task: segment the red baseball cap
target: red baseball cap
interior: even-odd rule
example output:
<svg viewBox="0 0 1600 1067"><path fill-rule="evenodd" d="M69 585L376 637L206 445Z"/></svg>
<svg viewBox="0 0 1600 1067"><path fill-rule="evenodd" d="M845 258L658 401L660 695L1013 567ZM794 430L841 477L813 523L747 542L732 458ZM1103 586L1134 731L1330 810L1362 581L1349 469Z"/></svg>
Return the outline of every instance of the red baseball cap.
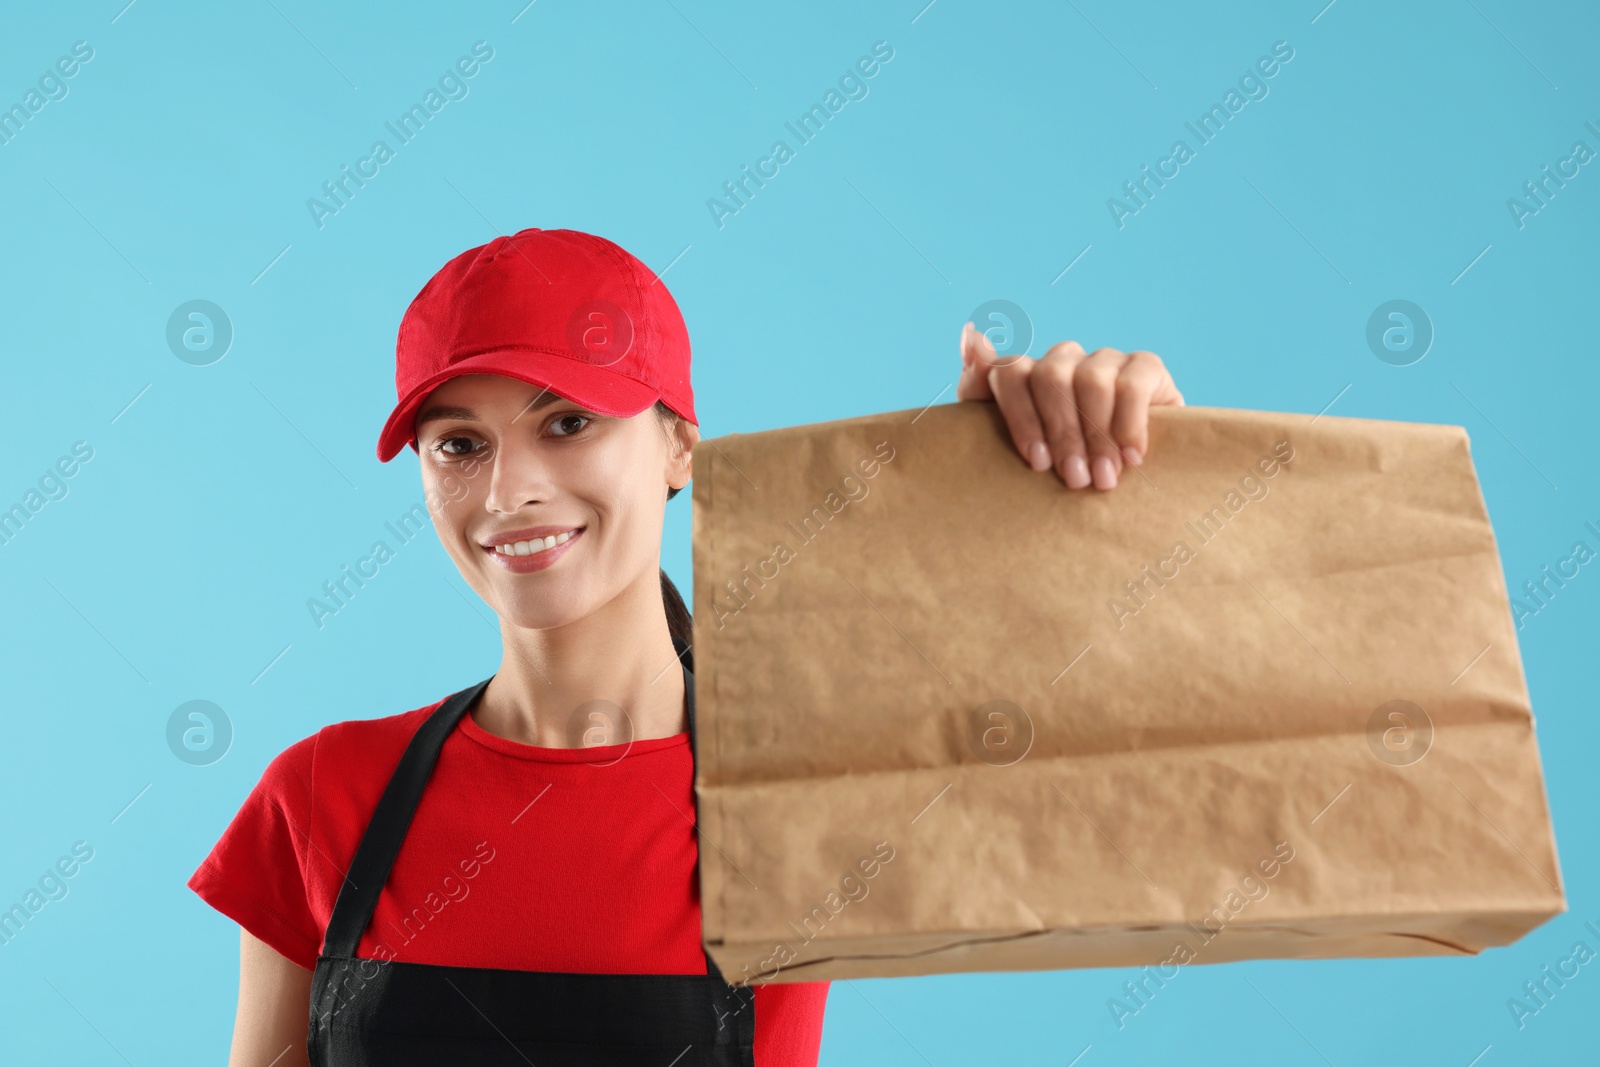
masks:
<svg viewBox="0 0 1600 1067"><path fill-rule="evenodd" d="M386 463L408 444L417 450L413 421L428 393L453 376L478 373L500 374L534 384L603 415L632 418L659 400L697 426L690 380L690 343L682 314L664 283L636 257L605 238L575 230L529 228L457 254L424 285L401 318L396 348L396 405L382 429L376 449L379 460Z"/></svg>

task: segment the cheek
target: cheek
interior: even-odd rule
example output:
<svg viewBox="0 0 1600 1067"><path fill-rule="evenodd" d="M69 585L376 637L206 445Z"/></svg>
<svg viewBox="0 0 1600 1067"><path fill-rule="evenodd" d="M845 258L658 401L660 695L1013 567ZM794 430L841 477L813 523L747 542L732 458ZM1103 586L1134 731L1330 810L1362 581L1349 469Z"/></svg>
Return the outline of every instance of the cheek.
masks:
<svg viewBox="0 0 1600 1067"><path fill-rule="evenodd" d="M646 442L618 442L618 446L595 450L572 468L570 485L573 493L595 517L598 536L593 547L618 566L630 566L636 559L654 554L659 548L665 493L659 467Z"/></svg>
<svg viewBox="0 0 1600 1067"><path fill-rule="evenodd" d="M453 557L476 556L476 545L467 537L468 519L474 508L474 487L460 478L434 479L426 485L426 507L436 535L440 543Z"/></svg>
<svg viewBox="0 0 1600 1067"><path fill-rule="evenodd" d="M594 537L590 547L591 557L609 566L620 566L637 552L643 515L639 514L639 502L631 484L620 480L627 477L626 472L618 472L617 477L587 482L574 489L574 496L581 504L589 526L584 538Z"/></svg>

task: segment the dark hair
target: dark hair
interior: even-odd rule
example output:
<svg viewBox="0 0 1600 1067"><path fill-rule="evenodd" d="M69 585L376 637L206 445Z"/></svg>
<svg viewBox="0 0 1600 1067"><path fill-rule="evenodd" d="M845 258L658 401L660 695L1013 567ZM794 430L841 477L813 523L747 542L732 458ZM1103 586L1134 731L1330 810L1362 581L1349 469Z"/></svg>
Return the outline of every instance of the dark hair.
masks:
<svg viewBox="0 0 1600 1067"><path fill-rule="evenodd" d="M678 421L681 417L662 401L658 399L652 410L662 422L664 428L669 434L675 428ZM669 502L681 491L681 487L669 488L667 498Z"/></svg>
<svg viewBox="0 0 1600 1067"><path fill-rule="evenodd" d="M680 652L683 664L693 673L692 634L692 617L680 593L663 568L660 575L663 600L670 632L675 648ZM659 399L652 409L670 431L680 417ZM681 492L681 488L670 488L667 495L669 501Z"/></svg>
<svg viewBox="0 0 1600 1067"><path fill-rule="evenodd" d="M662 593L669 628L675 648L681 653L681 661L693 673L692 632L692 618L676 587L663 568L660 573Z"/></svg>

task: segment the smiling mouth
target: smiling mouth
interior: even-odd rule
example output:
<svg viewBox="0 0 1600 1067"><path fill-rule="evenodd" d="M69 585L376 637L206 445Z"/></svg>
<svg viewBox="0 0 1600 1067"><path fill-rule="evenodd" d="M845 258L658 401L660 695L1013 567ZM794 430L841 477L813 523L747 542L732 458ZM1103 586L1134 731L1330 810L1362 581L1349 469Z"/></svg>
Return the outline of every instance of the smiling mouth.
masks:
<svg viewBox="0 0 1600 1067"><path fill-rule="evenodd" d="M499 555L515 557L536 555L565 543L583 531L584 526L560 534L496 545L489 550Z"/></svg>

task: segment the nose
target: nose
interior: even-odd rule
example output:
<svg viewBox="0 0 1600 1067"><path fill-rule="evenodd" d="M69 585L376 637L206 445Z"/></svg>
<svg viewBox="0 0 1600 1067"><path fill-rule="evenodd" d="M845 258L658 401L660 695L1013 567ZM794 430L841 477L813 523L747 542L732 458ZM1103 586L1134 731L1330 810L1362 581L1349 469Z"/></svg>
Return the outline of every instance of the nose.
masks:
<svg viewBox="0 0 1600 1067"><path fill-rule="evenodd" d="M485 509L492 513L513 514L531 505L547 502L554 496L550 459L535 446L515 440L510 440L502 438L489 460L488 487L485 499Z"/></svg>

